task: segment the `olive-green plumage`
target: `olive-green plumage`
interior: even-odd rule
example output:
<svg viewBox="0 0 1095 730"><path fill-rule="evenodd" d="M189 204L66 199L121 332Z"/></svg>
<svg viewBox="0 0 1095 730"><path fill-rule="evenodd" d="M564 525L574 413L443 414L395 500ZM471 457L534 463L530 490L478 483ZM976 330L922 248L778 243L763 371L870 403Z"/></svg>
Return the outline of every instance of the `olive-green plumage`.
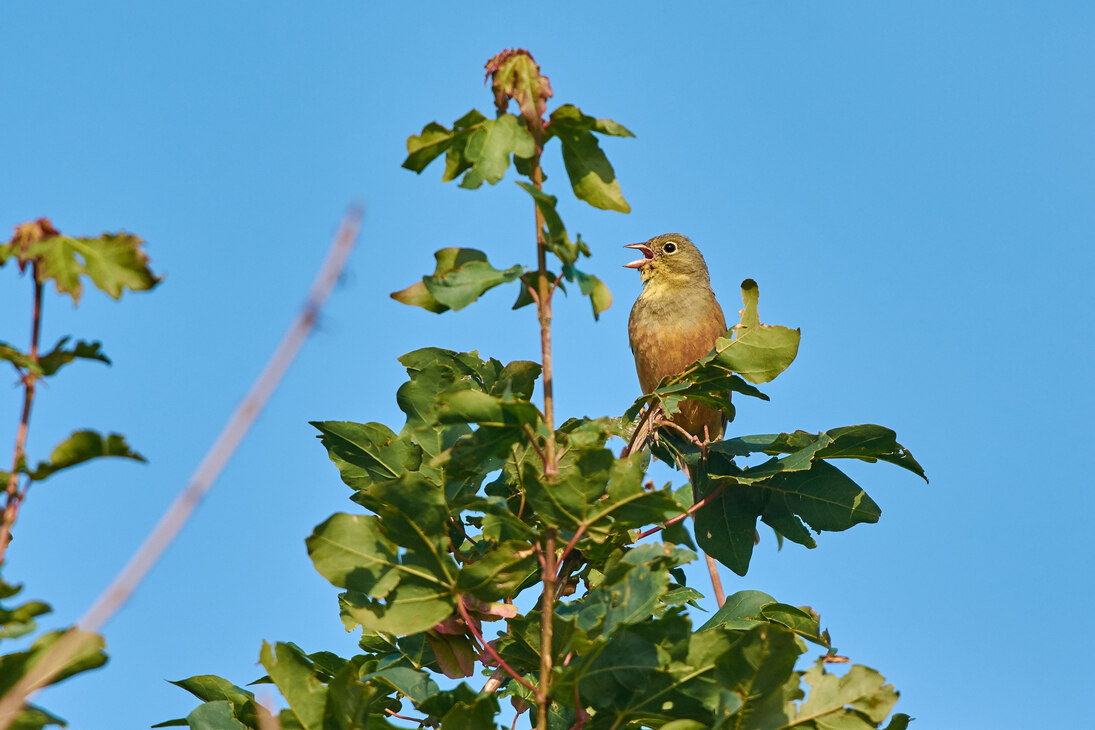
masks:
<svg viewBox="0 0 1095 730"><path fill-rule="evenodd" d="M645 394L651 392L663 377L677 374L712 349L716 340L726 332L725 316L711 288L708 270L702 254L685 235L670 233L655 237L644 243L627 246L642 251L644 258L624 265L640 271L643 288L631 311L629 322L629 336L641 388ZM701 440L713 440L721 437L725 422L722 412L697 402L683 401L679 414L672 416L674 422Z"/></svg>

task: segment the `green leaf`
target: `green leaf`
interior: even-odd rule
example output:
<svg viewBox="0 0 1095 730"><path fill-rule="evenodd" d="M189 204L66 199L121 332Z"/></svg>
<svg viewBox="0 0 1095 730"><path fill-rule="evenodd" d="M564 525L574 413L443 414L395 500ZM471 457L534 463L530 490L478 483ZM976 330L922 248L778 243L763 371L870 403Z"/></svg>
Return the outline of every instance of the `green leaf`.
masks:
<svg viewBox="0 0 1095 730"><path fill-rule="evenodd" d="M30 355L19 350L10 344L0 341L0 360L8 361L18 368L36 373L41 375L41 367Z"/></svg>
<svg viewBox="0 0 1095 730"><path fill-rule="evenodd" d="M771 381L786 369L796 357L800 339L800 330L781 326L760 324L757 306L759 298L759 288L754 280L748 279L742 283L743 308L740 312L740 323L732 329L733 339L724 336L717 341L714 352L714 360L724 368L737 373L750 382L757 384Z"/></svg>
<svg viewBox="0 0 1095 730"><path fill-rule="evenodd" d="M62 235L47 237L32 244L27 248L24 257L35 262L38 282L44 283L53 280L59 293L68 294L78 303L82 293L81 276L87 275L97 287L115 299L119 299L125 288L135 291L151 289L161 281L148 269L148 258L141 248L142 242L139 237L125 233L103 235L97 238L73 238Z"/></svg>
<svg viewBox="0 0 1095 730"><path fill-rule="evenodd" d="M355 622L372 631L404 635L428 630L453 612L457 567L448 552L447 526L449 514L442 489L415 472L409 472L400 478L375 484L354 496L355 500L378 514L379 520L368 519L353 528L356 532L344 538L332 552L337 552L336 560L324 560L322 567L339 581L360 580L356 585L377 594L379 586L388 590L380 601L364 592L351 590L340 596L344 622L352 626ZM362 553L360 573L352 569L355 551ZM393 587L387 569L396 571L399 582ZM373 528L378 527L386 542L378 539ZM399 546L398 563L392 546Z"/></svg>
<svg viewBox="0 0 1095 730"><path fill-rule="evenodd" d="M775 598L765 593L754 590L744 590L727 597L724 603L714 615L697 630L702 631L720 625L733 629L748 630L762 621L762 615L761 610L763 606L775 603Z"/></svg>
<svg viewBox="0 0 1095 730"><path fill-rule="evenodd" d="M896 441L896 434L890 429L871 423L831 429L817 434L798 431L791 433L753 435L734 438L714 444L710 447L713 451L731 456L746 456L753 453L780 454L791 454L788 458L768 463L781 465L778 470L788 470L792 464L804 469L809 460L817 459L854 458L869 462L884 461L898 465L926 479L923 469L907 449ZM753 474L759 473L759 469L754 467Z"/></svg>
<svg viewBox="0 0 1095 730"><path fill-rule="evenodd" d="M757 516L763 511L766 495L756 487L748 485L729 484L710 502L694 514L696 539L703 551L742 576L746 574L755 542L755 528Z"/></svg>
<svg viewBox="0 0 1095 730"><path fill-rule="evenodd" d="M578 108L568 104L560 107L552 112L548 130L552 136L558 137L562 145L564 163L575 194L579 198L598 208L628 213L631 207L624 198L612 167L593 133L595 131L623 136L631 134L615 122L598 124L597 120L583 114Z"/></svg>
<svg viewBox="0 0 1095 730"><path fill-rule="evenodd" d="M144 457L130 449L123 436L119 434L110 434L105 438L97 432L86 430L73 432L70 437L54 448L48 462L40 462L36 468L27 474L32 480L41 481L58 472L96 458L107 457L119 457L144 462Z"/></svg>
<svg viewBox="0 0 1095 730"><path fill-rule="evenodd" d="M400 581L398 547L381 534L379 518L372 516L337 513L318 526L306 541L309 554L318 572L334 585L375 598L384 598Z"/></svg>
<svg viewBox="0 0 1095 730"><path fill-rule="evenodd" d="M601 280L594 276L586 274L571 266L564 266L563 272L568 280L577 281L582 294L590 297L595 320L599 319L599 314L609 308L613 301L611 292Z"/></svg>
<svg viewBox="0 0 1095 730"><path fill-rule="evenodd" d="M402 666L391 666L362 676L360 681L367 682L379 680L410 699L418 705L438 691L438 686L428 672L410 667Z"/></svg>
<svg viewBox="0 0 1095 730"><path fill-rule="evenodd" d="M526 462L524 477L528 501L539 517L547 522L571 529L576 529L580 526L591 524L591 518L598 510L600 497L604 494L614 463L613 453L606 449L581 449L571 448L559 460L558 478L554 484L542 480L539 466Z"/></svg>
<svg viewBox="0 0 1095 730"><path fill-rule="evenodd" d="M804 638L827 648L831 648L830 638L827 631L820 630L820 618L817 613L808 607L796 607L786 604L772 602L761 607L761 614L765 620L785 626Z"/></svg>
<svg viewBox="0 0 1095 730"><path fill-rule="evenodd" d="M890 429L872 424L857 425L832 429L826 433L832 440L831 444L817 453L817 458L855 458L870 462L877 460L885 461L897 465L910 471L927 480L923 469L908 450L896 442L896 433Z"/></svg>
<svg viewBox="0 0 1095 730"><path fill-rule="evenodd" d="M44 727L54 725L63 727L67 725L65 721L39 707L27 703L22 711L18 713L10 726L11 730L40 730ZM187 721L183 720L181 724L185 725Z"/></svg>
<svg viewBox="0 0 1095 730"><path fill-rule="evenodd" d="M60 368L76 359L94 360L108 364L112 362L101 352L101 346L99 342L91 342L79 341L70 349L64 347L70 338L64 336L54 347L50 352L40 357L38 363L42 375L50 376L56 373Z"/></svg>
<svg viewBox="0 0 1095 730"><path fill-rule="evenodd" d="M484 120L469 134L464 152L466 159L473 165L461 182L460 187L470 189L478 188L484 181L494 185L501 180L510 164L511 155L524 158L534 157L536 149L533 137L518 121L517 117L510 114L504 114L494 120Z"/></svg>
<svg viewBox="0 0 1095 730"><path fill-rule="evenodd" d="M449 148L454 138L454 133L436 122L431 122L424 127L420 135L413 135L407 139L408 156L401 165L405 168L420 174L430 162Z"/></svg>
<svg viewBox="0 0 1095 730"><path fill-rule="evenodd" d="M484 602L499 601L516 592L517 588L531 575L538 572L539 565L535 552L529 543L514 540L510 540L496 546L474 561L462 568L457 579L457 586L460 591L474 596Z"/></svg>
<svg viewBox="0 0 1095 730"><path fill-rule="evenodd" d="M549 250L556 255L564 266L571 265L577 261L580 256L590 256L590 251L586 243L582 241L580 234L572 243L560 216L556 209L558 201L557 197L543 192L531 184L521 181L517 181L518 185L532 197L545 222L546 234L545 239ZM573 281L573 276L567 278Z"/></svg>
<svg viewBox="0 0 1095 730"><path fill-rule="evenodd" d="M264 641L260 655L260 661L288 703L293 714L305 730L323 730L323 720L327 694L327 689L314 674L312 663L299 649L290 644L279 642L272 646Z"/></svg>
<svg viewBox="0 0 1095 730"><path fill-rule="evenodd" d="M853 665L843 677L826 673L820 661L804 672L803 679L812 688L804 702L800 703L793 725L804 725L809 722L820 728L832 728L836 730L857 730L877 727L886 717L898 700L898 694L891 685L884 684L885 680L878 672L860 665Z"/></svg>
<svg viewBox="0 0 1095 730"><path fill-rule="evenodd" d="M210 702L224 700L232 703L235 707L240 708L248 702L254 700L254 693L239 687L227 680L215 675L197 675L190 678L169 682L189 692L204 702Z"/></svg>
<svg viewBox="0 0 1095 730"><path fill-rule="evenodd" d="M327 449L330 458L338 468L344 482L354 489L363 490L376 482L396 478L407 471L417 469L422 463L421 448L398 436L382 424L376 423L361 424L350 422L324 421L311 423L320 433L320 440Z"/></svg>
<svg viewBox="0 0 1095 730"><path fill-rule="evenodd" d="M815 531L842 531L860 523L873 523L878 521L881 511L877 504L853 481L838 469L823 461L814 462L810 471L781 473L758 485L771 493L771 503L799 516Z"/></svg>
<svg viewBox="0 0 1095 730"><path fill-rule="evenodd" d="M34 618L53 612L48 604L38 601L31 601L10 609L0 607L0 638L16 638L32 632L38 626Z"/></svg>
<svg viewBox="0 0 1095 730"><path fill-rule="evenodd" d="M357 679L358 669L352 661L336 673L328 684L323 726L324 730L357 730L364 728L383 730L393 727L383 717L383 698L379 688L365 684Z"/></svg>
<svg viewBox="0 0 1095 730"><path fill-rule="evenodd" d="M442 182L449 182L455 179L472 167L472 161L467 158L466 149L470 134L480 126L487 119L481 113L473 109L454 123L454 135L451 145L446 152L445 168L442 177Z"/></svg>
<svg viewBox="0 0 1095 730"><path fill-rule="evenodd" d="M434 274L405 289L391 294L392 298L405 304L422 307L437 314L451 309L459 310L473 302L484 293L493 287L516 280L524 270L522 266L514 266L505 270L499 270L490 265L484 253L475 249L447 248L434 253L437 263Z"/></svg>
<svg viewBox="0 0 1095 730"><path fill-rule="evenodd" d="M0 694L7 692L30 669L40 661L48 649L56 643L65 632L61 631L53 631L38 637L27 651L8 654L0 657ZM75 655L66 663L65 667L50 680L49 684L54 684L76 674L99 667L106 663L107 657L103 650L104 642L100 635L89 632L78 631L79 641Z"/></svg>
<svg viewBox="0 0 1095 730"><path fill-rule="evenodd" d="M486 426L534 426L541 418L539 411L533 404L525 400L508 400L475 390L458 390L442 394L438 399L440 422L445 423L475 423Z"/></svg>
<svg viewBox="0 0 1095 730"><path fill-rule="evenodd" d="M232 703L227 701L212 701L199 706L187 716L187 723L192 730L248 730L247 726L237 720L234 716Z"/></svg>
<svg viewBox="0 0 1095 730"><path fill-rule="evenodd" d="M440 726L446 730L494 730L498 727L493 718L499 711L497 699L493 694L478 693L462 683L453 689L437 692L420 704L419 709L440 721Z"/></svg>

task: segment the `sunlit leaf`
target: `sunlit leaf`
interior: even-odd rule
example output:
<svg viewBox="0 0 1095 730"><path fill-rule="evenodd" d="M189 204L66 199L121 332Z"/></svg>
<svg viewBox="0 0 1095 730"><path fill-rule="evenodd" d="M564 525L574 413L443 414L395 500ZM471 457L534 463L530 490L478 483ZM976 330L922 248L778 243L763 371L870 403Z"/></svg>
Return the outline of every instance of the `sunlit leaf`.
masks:
<svg viewBox="0 0 1095 730"><path fill-rule="evenodd" d="M144 457L130 449L123 436L119 434L110 434L105 437L94 431L85 430L75 432L67 439L53 449L48 461L39 463L33 471L27 473L32 480L41 481L58 472L96 458L107 457L119 457L144 462Z"/></svg>
<svg viewBox="0 0 1095 730"><path fill-rule="evenodd" d="M260 661L289 704L291 710L302 727L306 730L323 730L323 719L327 693L327 689L319 679L315 677L311 662L300 650L290 644L279 642L273 645L263 642L260 657Z"/></svg>
<svg viewBox="0 0 1095 730"><path fill-rule="evenodd" d="M595 207L627 213L631 208L624 198L614 171L593 133L594 131L615 134L627 131L621 126L614 123L598 124L596 120L583 114L578 108L571 105L564 105L553 111L548 129L552 136L559 138L562 145L564 164L576 196Z"/></svg>
<svg viewBox="0 0 1095 730"><path fill-rule="evenodd" d="M490 265L484 253L475 249L447 248L435 252L437 263L434 274L405 289L391 294L392 298L409 305L419 306L436 313L444 312L449 309L458 310L473 302L484 293L493 287L516 280L523 271L523 267L515 266L505 270L499 270Z"/></svg>

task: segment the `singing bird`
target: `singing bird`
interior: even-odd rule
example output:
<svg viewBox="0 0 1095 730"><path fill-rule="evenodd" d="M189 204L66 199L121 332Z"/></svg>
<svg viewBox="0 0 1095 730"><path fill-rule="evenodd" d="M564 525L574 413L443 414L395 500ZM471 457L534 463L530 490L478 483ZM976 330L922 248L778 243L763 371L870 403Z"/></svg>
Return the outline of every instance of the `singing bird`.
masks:
<svg viewBox="0 0 1095 730"><path fill-rule="evenodd" d="M643 288L630 313L629 336L641 388L645 394L651 392L663 377L678 374L713 348L717 339L726 332L725 317L711 287L707 265L701 253L689 238L676 232L655 236L648 241L624 246L640 251L644 257L624 265L640 272ZM722 436L726 418L722 412L699 402L685 401L670 419L702 442L716 440Z"/></svg>

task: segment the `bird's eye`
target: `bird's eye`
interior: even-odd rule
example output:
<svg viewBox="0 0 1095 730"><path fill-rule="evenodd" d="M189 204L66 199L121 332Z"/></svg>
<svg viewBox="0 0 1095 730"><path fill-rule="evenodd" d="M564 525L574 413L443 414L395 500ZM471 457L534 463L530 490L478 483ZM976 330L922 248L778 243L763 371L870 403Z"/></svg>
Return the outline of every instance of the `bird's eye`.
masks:
<svg viewBox="0 0 1095 730"><path fill-rule="evenodd" d="M677 249L677 245L671 241L666 243L663 247L663 252L667 254L673 254Z"/></svg>

